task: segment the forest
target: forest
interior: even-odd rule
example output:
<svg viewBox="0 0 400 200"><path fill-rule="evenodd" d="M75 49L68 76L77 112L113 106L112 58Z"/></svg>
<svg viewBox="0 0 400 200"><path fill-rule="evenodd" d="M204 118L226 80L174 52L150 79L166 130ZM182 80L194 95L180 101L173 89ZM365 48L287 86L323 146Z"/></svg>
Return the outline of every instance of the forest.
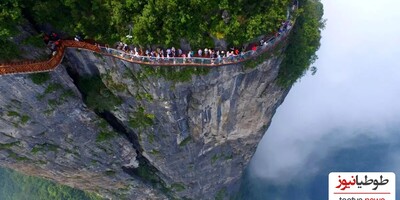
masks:
<svg viewBox="0 0 400 200"><path fill-rule="evenodd" d="M149 44L170 46L179 45L180 39L185 39L194 47L204 47L212 44L212 37L225 40L234 45L238 45L253 39L258 36L276 31L280 24L286 17L287 7L292 1L288 0L265 0L261 1L251 0L226 0L216 1L184 0L90 0L86 1L70 0L2 0L0 4L1 10L0 16L1 26L0 38L4 39L11 36L16 23L24 18L38 25L49 24L56 30L62 31L71 35L81 34L89 38L104 42L112 43L117 41L124 40L132 44L145 45ZM124 37L131 33L133 37L131 39Z"/></svg>
<svg viewBox="0 0 400 200"><path fill-rule="evenodd" d="M0 45L4 48L0 49L0 60L18 57L18 47L9 39L17 34L16 24L22 23L27 20L38 27L46 26L70 36L78 34L97 41L110 44L120 41L140 46L153 45L164 47L179 46L181 40L187 41L193 49L209 47L214 48L213 38L225 40L231 46L238 46L251 41L262 34L273 34L286 18L288 6L292 4L293 0L226 0L216 1L184 0L92 0L85 1L71 0L1 0L0 5ZM321 30L324 26L324 21L322 20L323 8L320 0L299 0L300 8L296 13L296 24L289 40L279 75L279 83L283 86L290 86L300 78L313 62L317 59L316 52L320 46ZM127 35L133 35L130 39Z"/></svg>
<svg viewBox="0 0 400 200"><path fill-rule="evenodd" d="M299 0L301 7L296 18L296 23L289 38L288 46L285 50L285 56L281 65L278 78L278 83L285 87L289 87L295 83L299 78L303 76L310 67L318 58L316 53L320 46L321 32L324 27L326 22L323 18L323 4L318 0Z"/></svg>
<svg viewBox="0 0 400 200"><path fill-rule="evenodd" d="M98 200L103 199L96 195L71 188L71 187L60 185L44 179L28 176L24 175L12 170L0 168L0 199L5 200L29 200L33 199L48 200Z"/></svg>
<svg viewBox="0 0 400 200"><path fill-rule="evenodd" d="M294 1L290 0L224 0L216 1L182 0L89 0L82 1L73 0L0 0L0 59L18 57L18 48L12 40L18 33L17 25L28 21L37 27L50 26L56 31L72 36L76 34L102 42L112 44L117 41L123 41L130 44L141 45L178 46L183 38L191 44L192 49L208 47L214 48L213 38L226 40L228 44L236 46L254 40L257 36L274 33L286 18L287 8ZM282 86L290 86L297 81L317 58L316 53L320 45L321 30L324 26L323 13L323 8L320 0L299 0L301 8L295 13L296 22L289 39L280 68L278 80ZM38 199L97 199L96 196L64 186L58 185L46 180L22 175L13 171L0 168L0 199L32 199L31 197ZM180 74L166 74L174 78ZM126 38L128 34L132 34L132 38ZM188 75L185 80L191 79Z"/></svg>

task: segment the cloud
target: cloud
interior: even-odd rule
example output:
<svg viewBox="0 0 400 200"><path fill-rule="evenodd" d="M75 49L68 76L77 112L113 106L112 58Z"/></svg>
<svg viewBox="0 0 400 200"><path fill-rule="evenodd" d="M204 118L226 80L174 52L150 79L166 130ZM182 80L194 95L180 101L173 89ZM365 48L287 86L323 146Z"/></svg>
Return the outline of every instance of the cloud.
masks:
<svg viewBox="0 0 400 200"><path fill-rule="evenodd" d="M395 25L400 19L400 1L396 0L368 1L362 0L324 0L325 16L328 20L326 28L323 32L322 45L318 53L319 59L315 64L319 69L315 76L307 76L294 86L275 116L271 126L260 144L250 167L251 171L258 176L271 179L278 183L283 184L307 173L316 174L319 170L318 162L326 156L339 149L348 147L348 142L360 137L367 137L390 141L393 136L389 130L393 124L399 124L400 114L400 64L399 60L400 26Z"/></svg>

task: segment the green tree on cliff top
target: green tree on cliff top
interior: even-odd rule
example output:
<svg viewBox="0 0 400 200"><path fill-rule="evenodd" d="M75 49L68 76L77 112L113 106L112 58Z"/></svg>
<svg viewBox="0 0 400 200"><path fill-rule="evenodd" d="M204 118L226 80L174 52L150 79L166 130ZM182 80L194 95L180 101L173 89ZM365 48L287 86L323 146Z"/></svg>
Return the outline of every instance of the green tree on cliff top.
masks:
<svg viewBox="0 0 400 200"><path fill-rule="evenodd" d="M57 29L72 34L81 33L90 38L110 43L121 40L129 33L129 27L133 27L133 37L130 42L142 45L152 44L169 46L178 45L181 39L186 39L195 47L205 47L205 45L212 45L212 37L226 40L232 44L238 45L249 41L260 35L273 32L286 17L287 7L292 0L263 0L259 1L253 0L233 0L211 1L189 0L90 0L86 1L76 0L25 0L23 12L35 22L39 24L49 23ZM16 2L23 0L12 0Z"/></svg>

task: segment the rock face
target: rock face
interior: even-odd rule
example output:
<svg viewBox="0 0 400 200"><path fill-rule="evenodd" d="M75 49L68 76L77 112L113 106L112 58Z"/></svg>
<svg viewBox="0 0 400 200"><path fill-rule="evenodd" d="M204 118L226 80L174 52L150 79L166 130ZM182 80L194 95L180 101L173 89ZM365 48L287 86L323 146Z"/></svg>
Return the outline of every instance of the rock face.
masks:
<svg viewBox="0 0 400 200"><path fill-rule="evenodd" d="M27 75L2 76L0 80L2 87L0 102L0 165L32 175L48 178L57 182L85 190L100 192L111 197L117 195L119 190L126 190L136 186L135 190L141 190L138 194L144 197L155 193L150 188L132 178L121 170L122 165L136 165L136 152L128 141L122 136L115 137L105 142L96 141L99 132L113 132L112 128L102 119L84 105L79 92L66 72L62 65L57 70L51 73L51 80L41 85L35 85Z"/></svg>
<svg viewBox="0 0 400 200"><path fill-rule="evenodd" d="M163 69L136 65L108 57L103 57L87 51L69 49L63 63L56 71L49 73L52 79L42 84L34 84L29 75L12 75L0 77L1 86L0 107L0 165L32 175L44 177L76 188L96 192L108 198L121 199L168 199L172 198L213 199L217 196L222 197L232 192L256 149L257 145L270 123L276 109L286 96L288 89L281 88L276 83L280 60L278 54L249 70L240 64L209 69L205 75L192 75L189 81L171 81L164 75L173 72L184 74L185 68ZM97 114L86 106L80 92L74 82L77 76L99 76L111 92L122 99L122 103L114 108ZM102 138L105 133L114 137Z"/></svg>

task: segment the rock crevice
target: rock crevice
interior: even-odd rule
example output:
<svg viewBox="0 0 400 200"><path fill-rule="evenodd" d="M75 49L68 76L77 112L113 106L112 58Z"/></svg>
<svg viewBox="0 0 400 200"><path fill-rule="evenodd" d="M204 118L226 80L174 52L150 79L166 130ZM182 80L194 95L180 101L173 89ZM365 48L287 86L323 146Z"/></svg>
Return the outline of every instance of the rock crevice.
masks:
<svg viewBox="0 0 400 200"><path fill-rule="evenodd" d="M69 49L61 66L46 75L47 79L39 84L34 83L35 75L17 75L0 77L0 82L3 86L0 104L0 165L32 175L48 178L57 182L81 189L99 193L108 198L121 199L166 199L171 198L212 199L223 191L231 192L237 185L258 144L269 125L276 108L281 104L289 90L276 84L281 58L278 51L268 59L253 68L246 68L241 65L232 65L209 69L195 68L191 71L184 67L169 68L142 66L126 62L110 57L104 57L89 51ZM97 98L80 87L78 82L85 77L97 77L103 85ZM178 81L174 74L189 76L185 73L191 73L187 81ZM90 85L92 89L99 85Z"/></svg>

